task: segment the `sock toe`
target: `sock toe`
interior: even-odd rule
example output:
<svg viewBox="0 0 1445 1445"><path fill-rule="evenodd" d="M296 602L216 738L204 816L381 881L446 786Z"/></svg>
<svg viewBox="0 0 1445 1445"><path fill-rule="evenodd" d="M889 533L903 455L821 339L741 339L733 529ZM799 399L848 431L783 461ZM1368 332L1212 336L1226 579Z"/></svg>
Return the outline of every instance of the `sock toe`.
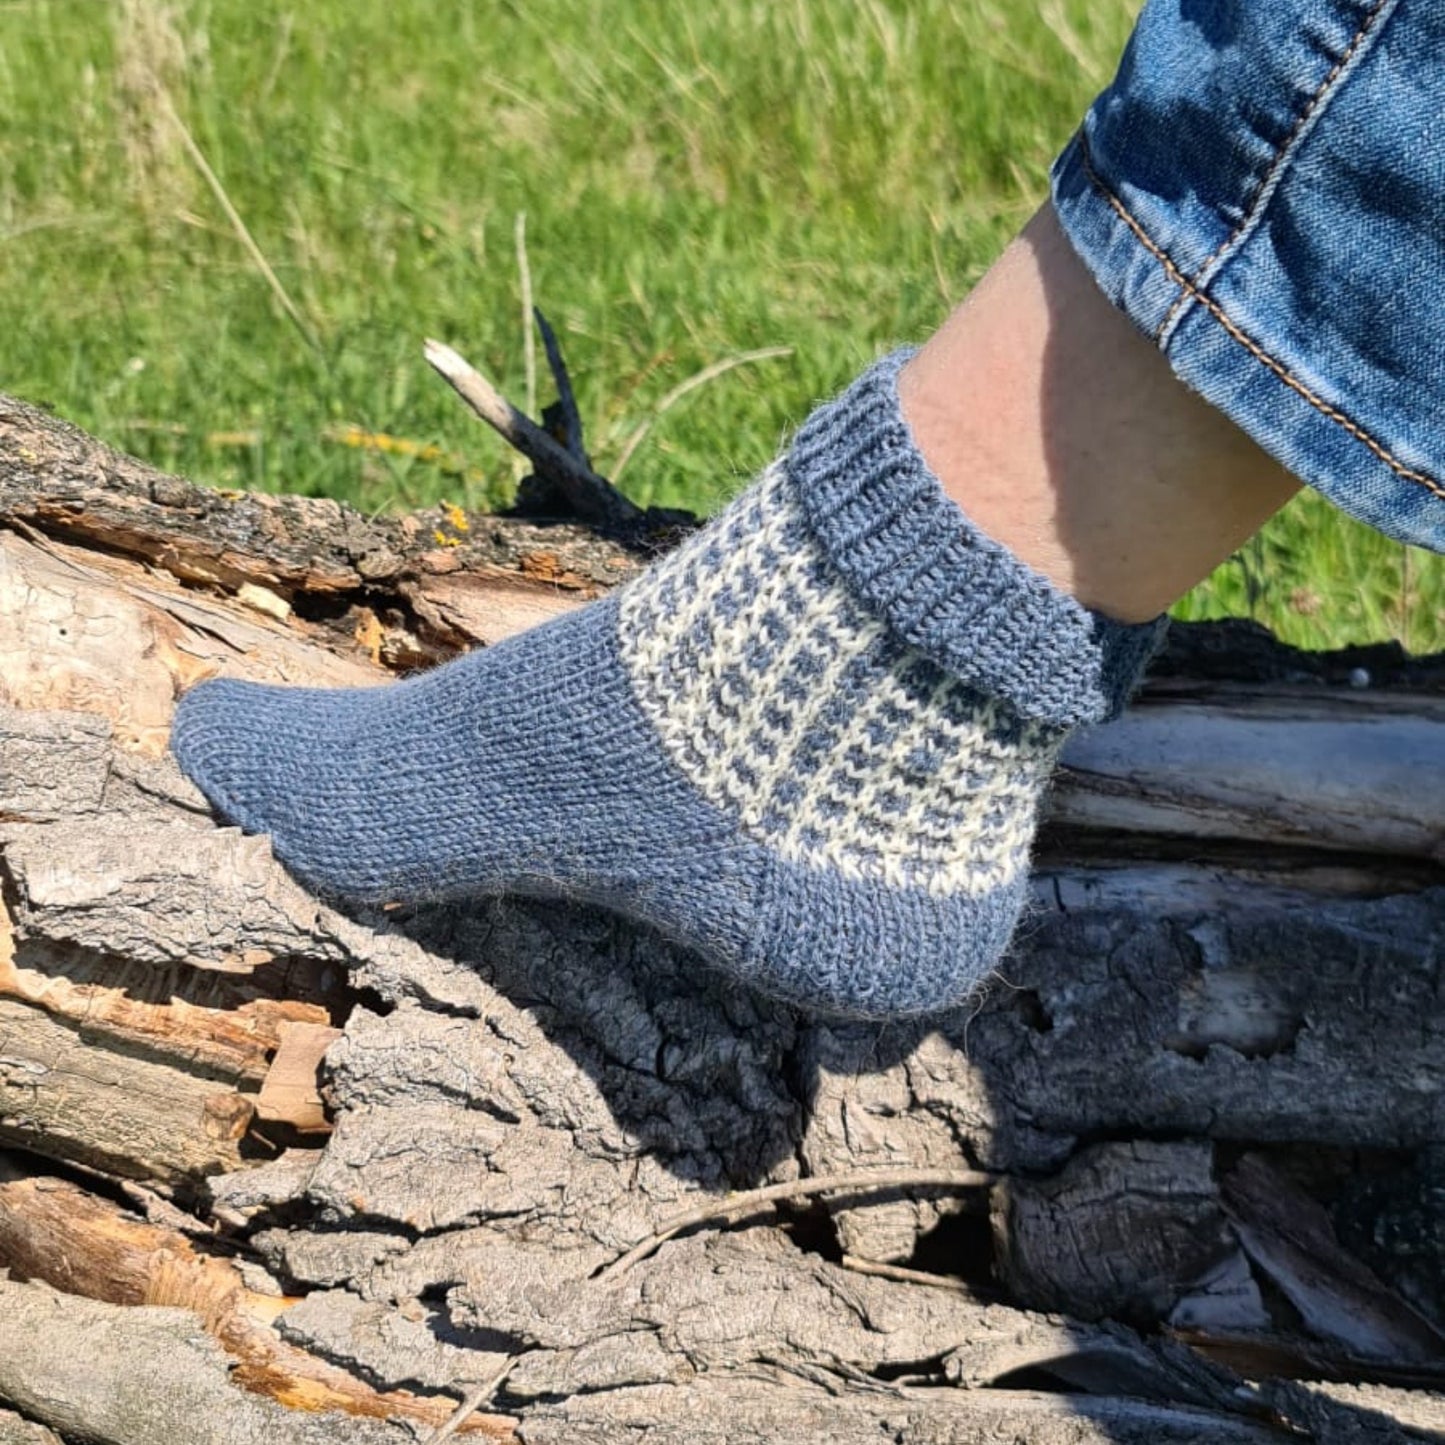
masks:
<svg viewBox="0 0 1445 1445"><path fill-rule="evenodd" d="M180 766L224 819L249 833L270 834L275 855L308 883L327 893L363 899L376 896L375 880L353 874L345 857L326 868L325 830L316 825L338 809L363 827L366 760L357 756L356 737L363 734L369 690L329 690L280 687L219 678L199 684L181 698L172 725L171 748Z"/></svg>

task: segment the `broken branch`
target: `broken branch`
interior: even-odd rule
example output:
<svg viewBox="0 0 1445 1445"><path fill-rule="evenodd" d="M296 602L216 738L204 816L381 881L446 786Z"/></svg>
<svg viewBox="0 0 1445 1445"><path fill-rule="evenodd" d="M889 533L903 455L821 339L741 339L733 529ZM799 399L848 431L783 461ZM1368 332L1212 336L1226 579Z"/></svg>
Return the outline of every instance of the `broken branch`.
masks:
<svg viewBox="0 0 1445 1445"><path fill-rule="evenodd" d="M426 340L424 351L427 360L477 415L531 461L538 471L558 486L577 518L594 526L615 529L635 527L642 518L642 511L607 481L588 468L530 418L516 408L456 351L437 340Z"/></svg>

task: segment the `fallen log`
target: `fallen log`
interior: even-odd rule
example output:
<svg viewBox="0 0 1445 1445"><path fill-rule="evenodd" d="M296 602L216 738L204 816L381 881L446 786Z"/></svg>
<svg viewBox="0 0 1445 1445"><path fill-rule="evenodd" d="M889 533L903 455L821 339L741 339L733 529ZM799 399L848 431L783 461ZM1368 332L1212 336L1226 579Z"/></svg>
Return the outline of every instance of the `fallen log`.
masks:
<svg viewBox="0 0 1445 1445"><path fill-rule="evenodd" d="M608 540L572 523L435 513L366 520L332 503L215 493L153 472L27 406L0 399L0 1146L9 1162L0 1185L0 1440L403 1440L435 1430L482 1389L466 1433L536 1441L1101 1441L1429 1438L1442 1418L1445 1203L1445 664L1385 648L1308 658L1239 627L1183 629L1129 716L1073 743L1051 802L1033 908L1012 956L980 1002L925 1022L873 1027L806 1018L715 978L681 950L604 913L511 901L345 915L306 895L255 840L220 826L163 754L168 715L181 688L213 673L335 685L366 684L489 642L624 581L677 531L671 521ZM692 1230L656 1241L687 1210Z"/></svg>

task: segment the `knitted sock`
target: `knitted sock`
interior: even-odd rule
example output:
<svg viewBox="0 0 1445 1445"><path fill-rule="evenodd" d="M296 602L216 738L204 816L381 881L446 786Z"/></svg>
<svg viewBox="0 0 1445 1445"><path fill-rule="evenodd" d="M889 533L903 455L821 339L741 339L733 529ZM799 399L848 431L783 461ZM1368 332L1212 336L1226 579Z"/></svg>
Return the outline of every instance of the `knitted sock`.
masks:
<svg viewBox="0 0 1445 1445"><path fill-rule="evenodd" d="M223 815L249 831L271 833L275 854L316 892L364 902L505 893L586 899L645 921L760 989L811 1008L879 1018L956 1004L991 970L1007 944L1021 905L1038 800L1067 731L1117 712L1159 637L1159 625L1127 627L1089 612L973 527L922 462L898 408L899 352L804 424L790 451L709 525L625 588L588 607L414 679L372 689L303 690L215 680L181 700L171 741L178 760Z"/></svg>

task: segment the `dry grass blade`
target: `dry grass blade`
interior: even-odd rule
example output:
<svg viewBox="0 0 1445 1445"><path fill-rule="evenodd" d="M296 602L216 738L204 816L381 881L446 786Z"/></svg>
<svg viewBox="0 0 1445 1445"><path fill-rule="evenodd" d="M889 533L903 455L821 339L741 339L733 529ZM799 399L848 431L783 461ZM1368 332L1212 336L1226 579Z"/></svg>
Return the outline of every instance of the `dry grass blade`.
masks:
<svg viewBox="0 0 1445 1445"><path fill-rule="evenodd" d="M788 357L793 354L793 347L780 346L753 350L722 359L709 365L677 385L660 400L650 417L640 424L628 438L612 471L613 481L617 480L637 449L661 416L689 394L717 378L739 367L766 360Z"/></svg>
<svg viewBox="0 0 1445 1445"><path fill-rule="evenodd" d="M514 239L521 297L524 356L526 410L528 415L535 415L537 408L537 377L535 343L532 327L534 308L532 282L526 239L526 212L517 212L514 226Z"/></svg>
<svg viewBox="0 0 1445 1445"><path fill-rule="evenodd" d="M309 346L318 352L322 350L319 338L288 293L264 255L207 159L177 111L165 87L157 80L154 88L157 101L176 131L187 154L203 177L244 248L282 308Z"/></svg>

